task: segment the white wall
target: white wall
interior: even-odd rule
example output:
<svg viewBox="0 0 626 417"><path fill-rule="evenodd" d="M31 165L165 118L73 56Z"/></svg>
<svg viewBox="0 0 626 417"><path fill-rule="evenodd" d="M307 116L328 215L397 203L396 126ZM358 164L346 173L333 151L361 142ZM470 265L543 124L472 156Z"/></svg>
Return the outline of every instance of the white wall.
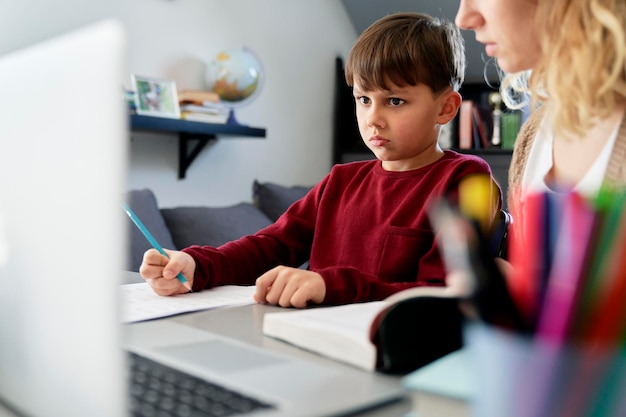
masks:
<svg viewBox="0 0 626 417"><path fill-rule="evenodd" d="M261 93L254 102L236 111L239 122L268 129L265 139L238 137L221 139L205 148L188 170L185 180L177 180L177 142L172 135L135 133L130 143L129 189L148 187L154 190L161 206L192 205L226 205L250 200L252 180L271 181L287 185L314 184L327 173L331 166L332 108L334 96L334 62L336 56L346 56L357 36L340 2L335 0L0 0L0 54L105 17L118 17L126 26L129 38L128 72L176 80L179 89L204 89L204 63L221 49L243 46L251 48L262 60L266 73L266 79Z"/></svg>

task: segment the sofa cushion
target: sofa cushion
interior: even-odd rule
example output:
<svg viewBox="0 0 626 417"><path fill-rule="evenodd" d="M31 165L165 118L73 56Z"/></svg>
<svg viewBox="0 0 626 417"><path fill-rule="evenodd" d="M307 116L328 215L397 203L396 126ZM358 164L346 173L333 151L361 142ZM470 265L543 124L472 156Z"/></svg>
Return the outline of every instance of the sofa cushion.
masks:
<svg viewBox="0 0 626 417"><path fill-rule="evenodd" d="M159 209L156 198L152 191L148 189L143 189L139 190L131 190L126 193L126 201L129 206L162 247L169 249L177 249L173 241L170 233ZM138 271L143 258L143 253L152 247L148 241L134 224L127 216L128 224L128 235L129 255L127 261L127 269L133 271Z"/></svg>
<svg viewBox="0 0 626 417"><path fill-rule="evenodd" d="M271 220L250 203L241 203L226 207L188 207L166 208L161 210L164 219L171 232L174 243L178 248L182 248L193 245L199 245L218 246L227 242L255 232L271 224Z"/></svg>
<svg viewBox="0 0 626 417"><path fill-rule="evenodd" d="M289 187L276 184L269 182L261 183L256 180L253 183L253 203L270 219L275 222L281 214L285 212L292 203L305 196L312 187L306 186L293 186Z"/></svg>

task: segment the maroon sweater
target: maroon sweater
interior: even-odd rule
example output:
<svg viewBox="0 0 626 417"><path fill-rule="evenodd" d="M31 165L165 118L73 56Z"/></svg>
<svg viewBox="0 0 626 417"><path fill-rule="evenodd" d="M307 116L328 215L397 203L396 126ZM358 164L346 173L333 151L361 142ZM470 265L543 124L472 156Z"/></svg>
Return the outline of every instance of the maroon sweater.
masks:
<svg viewBox="0 0 626 417"><path fill-rule="evenodd" d="M183 250L193 256L197 264L193 284L194 291L226 284L253 285L260 275L277 265L298 266L310 258L310 269L323 277L326 287L325 304L340 304L384 299L395 292L417 286L444 286L446 274L442 259L435 243L435 236L427 215L427 203L430 199L447 196L455 199L460 179L471 173L491 173L488 163L477 157L445 150L445 156L426 167L404 172L389 172L382 169L381 162L377 160L336 165L327 176L304 197L296 202L273 224L252 235L225 244L219 247L193 246ZM498 202L493 214L501 207L501 193L498 188Z"/></svg>

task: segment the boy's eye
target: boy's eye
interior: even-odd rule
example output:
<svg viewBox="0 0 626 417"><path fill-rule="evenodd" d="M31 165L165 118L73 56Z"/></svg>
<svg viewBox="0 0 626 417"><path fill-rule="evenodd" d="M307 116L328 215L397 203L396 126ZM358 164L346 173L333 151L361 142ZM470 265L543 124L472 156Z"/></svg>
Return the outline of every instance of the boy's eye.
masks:
<svg viewBox="0 0 626 417"><path fill-rule="evenodd" d="M370 99L368 97L364 96L360 96L357 98L360 103L364 105L369 103L370 101Z"/></svg>
<svg viewBox="0 0 626 417"><path fill-rule="evenodd" d="M404 100L403 100L399 98L390 98L389 101L390 105L393 106L398 106L404 103Z"/></svg>

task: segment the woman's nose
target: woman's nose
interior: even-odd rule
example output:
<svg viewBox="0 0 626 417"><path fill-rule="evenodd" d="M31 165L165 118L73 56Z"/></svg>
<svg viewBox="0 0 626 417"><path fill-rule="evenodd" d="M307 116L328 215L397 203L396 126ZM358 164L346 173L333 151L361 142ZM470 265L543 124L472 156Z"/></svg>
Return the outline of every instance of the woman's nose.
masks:
<svg viewBox="0 0 626 417"><path fill-rule="evenodd" d="M473 30L477 28L481 25L483 21L482 17L479 12L475 9L474 4L474 0L460 0L459 7L455 19L455 23L459 28L467 30Z"/></svg>

